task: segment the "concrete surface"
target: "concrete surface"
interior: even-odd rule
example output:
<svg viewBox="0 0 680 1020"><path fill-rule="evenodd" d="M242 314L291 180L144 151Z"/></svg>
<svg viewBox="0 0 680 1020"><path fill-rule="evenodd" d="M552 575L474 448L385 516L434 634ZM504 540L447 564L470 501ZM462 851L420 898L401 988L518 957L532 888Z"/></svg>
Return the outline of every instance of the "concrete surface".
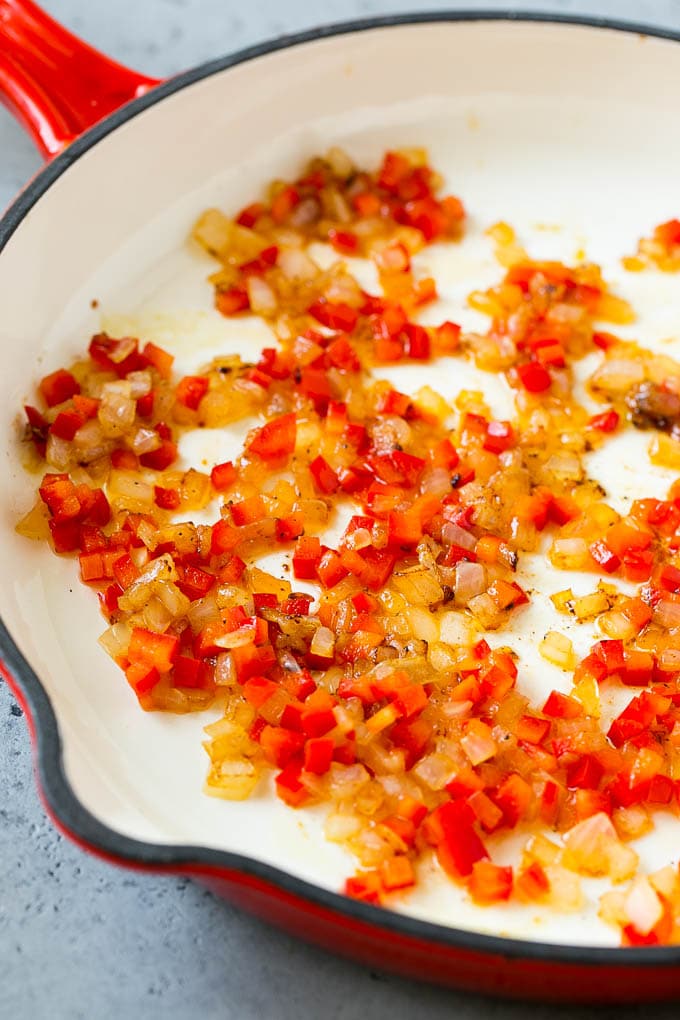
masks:
<svg viewBox="0 0 680 1020"><path fill-rule="evenodd" d="M190 881L134 875L94 860L63 840L46 819L35 791L28 736L21 711L0 682L0 1020L108 1020L114 1018L181 1020L189 1017L258 1020L395 1020L486 1017L508 1020L542 1020L557 1016L573 1019L621 1017L622 1010L591 1011L505 1004L459 995L374 973L315 950L239 913ZM46 0L45 7L69 26L122 61L161 76L274 35L346 18L414 9L418 0L251 0L246 4L228 0ZM680 30L679 0L524 1L523 8L615 16ZM0 209L40 164L31 144L4 112L0 110ZM677 1007L654 1008L658 1020L677 1018ZM502 8L505 4L492 0L480 4L467 0L463 7ZM428 0L425 9L455 7L455 3ZM648 1009L623 1010L626 1017L644 1017Z"/></svg>

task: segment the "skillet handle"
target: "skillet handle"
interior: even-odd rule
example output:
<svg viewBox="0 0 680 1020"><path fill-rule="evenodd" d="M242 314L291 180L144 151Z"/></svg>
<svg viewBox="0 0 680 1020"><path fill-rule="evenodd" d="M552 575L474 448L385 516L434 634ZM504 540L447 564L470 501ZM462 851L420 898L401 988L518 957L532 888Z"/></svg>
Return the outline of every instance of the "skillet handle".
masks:
<svg viewBox="0 0 680 1020"><path fill-rule="evenodd" d="M83 132L125 103L145 93L158 84L159 80L142 75L112 60L75 36L50 17L31 0L0 0L0 100L30 133L41 152L48 159L56 155Z"/></svg>

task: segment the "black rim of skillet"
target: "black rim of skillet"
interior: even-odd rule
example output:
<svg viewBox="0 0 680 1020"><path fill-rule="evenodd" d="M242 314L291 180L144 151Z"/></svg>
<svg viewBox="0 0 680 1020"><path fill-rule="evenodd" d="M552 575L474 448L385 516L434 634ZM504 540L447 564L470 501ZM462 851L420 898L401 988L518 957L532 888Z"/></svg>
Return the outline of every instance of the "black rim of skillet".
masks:
<svg viewBox="0 0 680 1020"><path fill-rule="evenodd" d="M399 935L435 945L491 956L499 956L527 962L616 967L666 967L680 964L680 947L672 946L637 948L574 946L520 940L449 927L411 917L351 899L301 879L271 865L232 852L187 845L157 845L130 838L106 826L90 813L78 799L65 772L62 743L55 712L44 688L0 618L0 651L33 724L37 773L41 792L52 816L75 840L94 852L128 865L164 872L183 871L217 876L224 869L254 877L298 898L352 920ZM506 10L467 11L462 10L384 16L329 25L258 44L191 69L154 88L151 92L123 106L79 137L32 179L0 220L0 254L30 210L69 167L112 131L159 101L211 75L280 50L336 36L375 29L443 22L530 22L613 30L680 42L680 33L616 19Z"/></svg>

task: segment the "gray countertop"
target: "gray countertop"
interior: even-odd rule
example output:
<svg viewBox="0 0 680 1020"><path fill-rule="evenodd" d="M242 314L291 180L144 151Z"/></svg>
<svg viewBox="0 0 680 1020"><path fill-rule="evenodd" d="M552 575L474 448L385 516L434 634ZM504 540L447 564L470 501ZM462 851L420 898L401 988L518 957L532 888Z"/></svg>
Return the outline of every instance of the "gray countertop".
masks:
<svg viewBox="0 0 680 1020"><path fill-rule="evenodd" d="M241 913L190 881L129 873L91 858L62 838L46 818L35 789L28 736L21 710L0 680L0 1019L101 1020L117 1017L181 1020L186 1017L273 1020L308 1018L331 1020L368 1020L486 1016L506 1020L542 1020L557 1013L570 1018L621 1016L620 1009L595 1011L501 1003L452 993L379 974L313 949ZM123 62L161 77L265 38L337 20L423 8L503 8L508 4L487 0L483 4L409 0L251 0L246 4L230 0L46 0L44 6L72 29ZM615 17L680 30L680 0L555 0L543 3L524 0L522 8ZM0 209L41 165L33 146L0 108ZM654 1008L659 1020L677 1016L677 1007ZM648 1010L630 1008L624 1015L644 1017Z"/></svg>

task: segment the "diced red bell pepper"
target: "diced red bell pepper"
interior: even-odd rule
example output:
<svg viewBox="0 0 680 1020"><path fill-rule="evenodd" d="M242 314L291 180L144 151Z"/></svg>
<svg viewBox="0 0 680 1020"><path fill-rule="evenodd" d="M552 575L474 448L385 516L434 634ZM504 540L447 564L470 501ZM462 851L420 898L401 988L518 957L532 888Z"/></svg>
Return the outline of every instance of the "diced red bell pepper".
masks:
<svg viewBox="0 0 680 1020"><path fill-rule="evenodd" d="M258 709L274 694L279 690L279 685L263 676L255 675L247 679L243 686L243 694L248 703Z"/></svg>
<svg viewBox="0 0 680 1020"><path fill-rule="evenodd" d="M583 754L567 768L567 785L568 789L575 789L579 788L588 789L596 789L603 775L604 771L603 767L595 756L588 754Z"/></svg>
<svg viewBox="0 0 680 1020"><path fill-rule="evenodd" d="M209 387L209 379L204 376L186 376L180 380L176 390L176 398L179 403L192 410L197 410Z"/></svg>
<svg viewBox="0 0 680 1020"><path fill-rule="evenodd" d="M531 393L540 393L549 389L551 385L551 377L548 371L540 364L532 361L522 365L517 366L516 371L518 378L525 390Z"/></svg>
<svg viewBox="0 0 680 1020"><path fill-rule="evenodd" d="M182 593L192 601L196 600L203 597L210 591L216 580L215 576L193 565L188 565L183 568L183 576L178 580L177 585ZM220 580L225 580L223 576Z"/></svg>
<svg viewBox="0 0 680 1020"><path fill-rule="evenodd" d="M240 286L233 286L223 290L217 290L215 294L215 305L218 311L223 315L228 317L250 309L250 303L247 288Z"/></svg>
<svg viewBox="0 0 680 1020"><path fill-rule="evenodd" d="M629 686L646 686L653 681L656 660L652 653L640 650L626 649L624 657L625 665L620 674L622 682Z"/></svg>
<svg viewBox="0 0 680 1020"><path fill-rule="evenodd" d="M318 689L309 695L305 702L301 718L301 722L304 732L310 737L321 737L336 727L336 721L333 709L335 702L331 695L322 689Z"/></svg>
<svg viewBox="0 0 680 1020"><path fill-rule="evenodd" d="M171 378L174 357L162 348L151 342L147 342L144 347L142 353L143 357L158 371L162 378L167 379Z"/></svg>
<svg viewBox="0 0 680 1020"><path fill-rule="evenodd" d="M534 716L528 715L524 715L518 721L515 727L515 734L518 740L537 745L541 743L547 735L551 727L551 721Z"/></svg>
<svg viewBox="0 0 680 1020"><path fill-rule="evenodd" d="M59 369L45 377L40 381L38 389L48 407L52 407L62 403L80 392L80 385L71 373L63 369Z"/></svg>
<svg viewBox="0 0 680 1020"><path fill-rule="evenodd" d="M295 413L289 413L272 420L259 429L247 445L248 452L267 461L279 460L289 456L295 450L296 434L297 430Z"/></svg>
<svg viewBox="0 0 680 1020"><path fill-rule="evenodd" d="M308 536L302 536L297 541L292 560L293 570L295 577L302 580L313 580L317 575L317 568L321 559L321 544L319 538Z"/></svg>
<svg viewBox="0 0 680 1020"><path fill-rule="evenodd" d="M269 762L279 768L284 768L292 759L300 754L305 743L304 737L300 734L280 726L265 725L259 736L259 742Z"/></svg>
<svg viewBox="0 0 680 1020"><path fill-rule="evenodd" d="M319 775L326 773L330 768L333 759L334 745L334 741L330 738L319 737L307 739L304 750L304 770Z"/></svg>
<svg viewBox="0 0 680 1020"><path fill-rule="evenodd" d="M430 823L430 831L434 834L437 854L441 866L451 877L457 880L468 875L472 872L475 862L488 858L488 854L474 827L475 816L469 805L462 800L446 802L428 817L426 824Z"/></svg>
<svg viewBox="0 0 680 1020"><path fill-rule="evenodd" d="M160 471L164 471L176 460L178 452L176 444L171 439L163 439L160 447L147 453L140 455L139 460L141 465L150 469Z"/></svg>
<svg viewBox="0 0 680 1020"><path fill-rule="evenodd" d="M588 427L606 433L614 432L618 426L620 418L618 413L613 409L607 410L591 417L588 422Z"/></svg>
<svg viewBox="0 0 680 1020"><path fill-rule="evenodd" d="M179 508L181 501L180 492L176 489L165 488L160 486L154 486L154 501L159 508L169 510L174 510Z"/></svg>
<svg viewBox="0 0 680 1020"><path fill-rule="evenodd" d="M270 209L270 214L275 223L280 224L284 222L289 216L292 211L300 202L300 196L296 188L290 185L285 185L277 192L272 201Z"/></svg>
<svg viewBox="0 0 680 1020"><path fill-rule="evenodd" d="M468 882L468 888L474 902L485 905L507 901L512 893L513 883L513 867L503 867L493 864L490 860L481 859L474 863Z"/></svg>
<svg viewBox="0 0 680 1020"><path fill-rule="evenodd" d="M319 455L309 464L309 470L314 482L315 488L320 492L324 494L330 494L334 493L338 490L340 483L337 475L330 465L326 461L323 456Z"/></svg>
<svg viewBox="0 0 680 1020"><path fill-rule="evenodd" d="M209 689L212 684L212 667L207 663L199 659L181 655L176 658L173 674L173 686L195 689Z"/></svg>
<svg viewBox="0 0 680 1020"><path fill-rule="evenodd" d="M576 718L583 714L583 708L579 702L568 696L556 691L552 691L542 708L542 713L553 718L562 718L571 719Z"/></svg>
<svg viewBox="0 0 680 1020"><path fill-rule="evenodd" d="M236 547L241 540L239 532L224 519L220 519L213 525L211 533L211 545L210 549L212 555L219 555L230 552Z"/></svg>
<svg viewBox="0 0 680 1020"><path fill-rule="evenodd" d="M67 441L71 441L84 422L84 418L76 410L66 410L59 413L50 427L49 430L52 435Z"/></svg>
<svg viewBox="0 0 680 1020"><path fill-rule="evenodd" d="M510 828L514 828L521 819L527 816L533 797L531 786L517 773L512 773L501 784L493 794L493 800L503 813L505 822Z"/></svg>
<svg viewBox="0 0 680 1020"><path fill-rule="evenodd" d="M332 588L347 576L348 571L344 566L339 555L335 550L324 547L315 569L317 576L325 588Z"/></svg>
<svg viewBox="0 0 680 1020"><path fill-rule="evenodd" d="M232 520L236 527L240 527L256 523L264 519L267 515L267 508L261 496L257 495L237 503L232 504L229 508Z"/></svg>
<svg viewBox="0 0 680 1020"><path fill-rule="evenodd" d="M615 554L604 540L600 539L592 543L589 547L589 552L594 561L607 573L613 573L620 567L621 563L620 558Z"/></svg>
<svg viewBox="0 0 680 1020"><path fill-rule="evenodd" d="M339 302L332 302L321 297L308 308L308 313L324 326L330 329L351 333L358 321L358 311L345 303Z"/></svg>
<svg viewBox="0 0 680 1020"><path fill-rule="evenodd" d="M408 857L400 854L383 861L380 866L380 874L383 886L385 890L390 891L407 888L415 884L415 876L412 865Z"/></svg>
<svg viewBox="0 0 680 1020"><path fill-rule="evenodd" d="M497 421L492 421L488 423L486 436L482 447L486 450L498 454L507 450L514 444L515 440L514 431L509 422Z"/></svg>
<svg viewBox="0 0 680 1020"><path fill-rule="evenodd" d="M330 228L328 234L329 241L336 250L342 254L353 255L357 253L359 245L359 241L357 235L350 231L333 228Z"/></svg>
<svg viewBox="0 0 680 1020"><path fill-rule="evenodd" d="M214 466L211 471L211 481L214 488L218 491L224 491L231 487L237 478L237 472L231 460Z"/></svg>
<svg viewBox="0 0 680 1020"><path fill-rule="evenodd" d="M293 807L302 806L309 798L309 793L300 780L301 766L294 758L275 778L277 793L284 802Z"/></svg>
<svg viewBox="0 0 680 1020"><path fill-rule="evenodd" d="M160 680L160 675L158 669L154 666L146 662L138 661L130 663L125 671L127 680L135 692L140 698L151 691Z"/></svg>
<svg viewBox="0 0 680 1020"><path fill-rule="evenodd" d="M139 661L156 667L159 673L165 673L170 671L178 654L179 644L179 639L176 635L168 634L158 634L143 628L134 628L133 630L127 655L131 662Z"/></svg>

